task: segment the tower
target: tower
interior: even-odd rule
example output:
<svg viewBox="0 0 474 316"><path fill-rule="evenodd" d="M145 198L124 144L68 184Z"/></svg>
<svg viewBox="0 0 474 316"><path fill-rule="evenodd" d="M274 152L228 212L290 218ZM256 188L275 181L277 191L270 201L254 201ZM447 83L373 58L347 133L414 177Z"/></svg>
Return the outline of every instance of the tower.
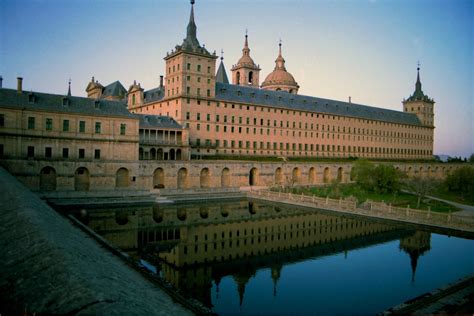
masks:
<svg viewBox="0 0 474 316"><path fill-rule="evenodd" d="M415 90L413 94L407 99L402 101L403 107L404 112L413 113L417 115L423 125L434 128L434 100L425 95L422 90L422 85L420 79L420 67L418 63L417 72L417 80L415 86Z"/></svg>
<svg viewBox="0 0 474 316"><path fill-rule="evenodd" d="M282 44L280 40L279 47L279 54L275 62L275 66L274 71L269 74L266 78L261 87L265 90L284 91L293 94L297 94L299 86L292 75L286 70L285 64L285 60L282 56Z"/></svg>
<svg viewBox="0 0 474 316"><path fill-rule="evenodd" d="M259 87L259 74L260 70L259 66L255 64L253 60L250 56L250 50L248 44L248 35L246 32L245 37L244 47L242 50L242 55L237 64L233 65L231 70L232 74L232 83L235 85L247 86L257 88Z"/></svg>
<svg viewBox="0 0 474 316"><path fill-rule="evenodd" d="M205 47L201 46L196 36L197 32L194 16L194 0L191 0L191 10L186 37L181 45L176 45L175 49L164 58L166 62L165 91L165 98L167 99L185 96L195 98L213 98L215 95L215 61L217 58L216 53L210 54Z"/></svg>

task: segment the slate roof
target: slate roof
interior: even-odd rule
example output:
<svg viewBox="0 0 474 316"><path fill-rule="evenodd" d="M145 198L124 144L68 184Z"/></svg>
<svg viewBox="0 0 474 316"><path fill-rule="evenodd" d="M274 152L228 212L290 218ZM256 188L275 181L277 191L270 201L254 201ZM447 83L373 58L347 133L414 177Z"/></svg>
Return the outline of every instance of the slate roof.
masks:
<svg viewBox="0 0 474 316"><path fill-rule="evenodd" d="M221 62L219 66L218 70L216 74L216 82L229 84L229 81L226 72L225 67L221 58Z"/></svg>
<svg viewBox="0 0 474 316"><path fill-rule="evenodd" d="M144 103L159 101L163 99L165 94L164 93L164 87L156 87L158 88L151 89L147 91L144 92Z"/></svg>
<svg viewBox="0 0 474 316"><path fill-rule="evenodd" d="M290 94L286 92L257 89L235 85L222 83L216 83L216 99L220 101L237 102L259 105L263 105L290 110L298 110L325 114L338 115L358 118L410 125L422 126L422 124L415 114L397 111L340 101L307 96Z"/></svg>
<svg viewBox="0 0 474 316"><path fill-rule="evenodd" d="M161 128L178 129L182 129L182 126L176 122L173 118L167 116L153 115L146 115L138 114L136 115L139 119L139 127L142 128Z"/></svg>
<svg viewBox="0 0 474 316"><path fill-rule="evenodd" d="M119 81L116 81L112 83L103 88L102 98L103 97L107 97L109 96L123 98L126 96L127 91Z"/></svg>
<svg viewBox="0 0 474 316"><path fill-rule="evenodd" d="M102 99L98 100L82 97L59 95L24 91L19 95L15 89L6 89L2 88L0 91L0 107L5 108L10 108L45 111L100 116L107 116L120 117L135 118L135 116L129 112L123 102L119 101L106 100ZM34 102L30 102L30 93L34 98ZM95 105L97 100L98 106Z"/></svg>

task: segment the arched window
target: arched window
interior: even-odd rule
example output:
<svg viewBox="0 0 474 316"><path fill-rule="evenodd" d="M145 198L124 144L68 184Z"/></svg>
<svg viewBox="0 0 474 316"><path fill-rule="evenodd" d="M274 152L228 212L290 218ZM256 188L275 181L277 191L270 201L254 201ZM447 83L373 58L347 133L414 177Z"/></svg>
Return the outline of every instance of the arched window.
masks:
<svg viewBox="0 0 474 316"><path fill-rule="evenodd" d="M248 84L253 84L253 71L250 71L248 77Z"/></svg>
<svg viewBox="0 0 474 316"><path fill-rule="evenodd" d="M240 72L237 72L236 75L236 84L240 84Z"/></svg>

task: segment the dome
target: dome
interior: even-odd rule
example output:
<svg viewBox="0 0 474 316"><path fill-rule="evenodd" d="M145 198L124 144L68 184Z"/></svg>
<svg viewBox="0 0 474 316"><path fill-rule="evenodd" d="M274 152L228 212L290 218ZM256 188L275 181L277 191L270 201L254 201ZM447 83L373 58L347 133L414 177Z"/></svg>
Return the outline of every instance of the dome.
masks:
<svg viewBox="0 0 474 316"><path fill-rule="evenodd" d="M285 61L281 53L281 42L279 45L279 55L275 61L276 64L274 70L269 74L267 76L262 84L262 89L270 90L285 91L296 94L299 88L299 87L292 74L287 71L285 67Z"/></svg>
<svg viewBox="0 0 474 316"><path fill-rule="evenodd" d="M246 55L244 54L238 61L237 65L240 66L248 66L255 67L256 69L257 65L254 62L252 58L248 55Z"/></svg>

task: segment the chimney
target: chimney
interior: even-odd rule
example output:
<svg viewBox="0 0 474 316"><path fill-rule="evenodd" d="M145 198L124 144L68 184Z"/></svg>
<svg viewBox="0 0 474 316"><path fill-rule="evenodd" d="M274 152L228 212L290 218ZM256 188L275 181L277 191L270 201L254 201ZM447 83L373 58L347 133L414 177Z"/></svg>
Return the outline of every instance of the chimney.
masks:
<svg viewBox="0 0 474 316"><path fill-rule="evenodd" d="M17 77L17 90L18 94L21 94L22 92L22 82L23 78L21 77Z"/></svg>
<svg viewBox="0 0 474 316"><path fill-rule="evenodd" d="M0 78L0 88L4 87L2 85L3 81L3 77L1 75Z"/></svg>
<svg viewBox="0 0 474 316"><path fill-rule="evenodd" d="M348 102L351 103L351 96L348 97Z"/></svg>
<svg viewBox="0 0 474 316"><path fill-rule="evenodd" d="M163 75L160 75L160 88L164 87L163 86Z"/></svg>

